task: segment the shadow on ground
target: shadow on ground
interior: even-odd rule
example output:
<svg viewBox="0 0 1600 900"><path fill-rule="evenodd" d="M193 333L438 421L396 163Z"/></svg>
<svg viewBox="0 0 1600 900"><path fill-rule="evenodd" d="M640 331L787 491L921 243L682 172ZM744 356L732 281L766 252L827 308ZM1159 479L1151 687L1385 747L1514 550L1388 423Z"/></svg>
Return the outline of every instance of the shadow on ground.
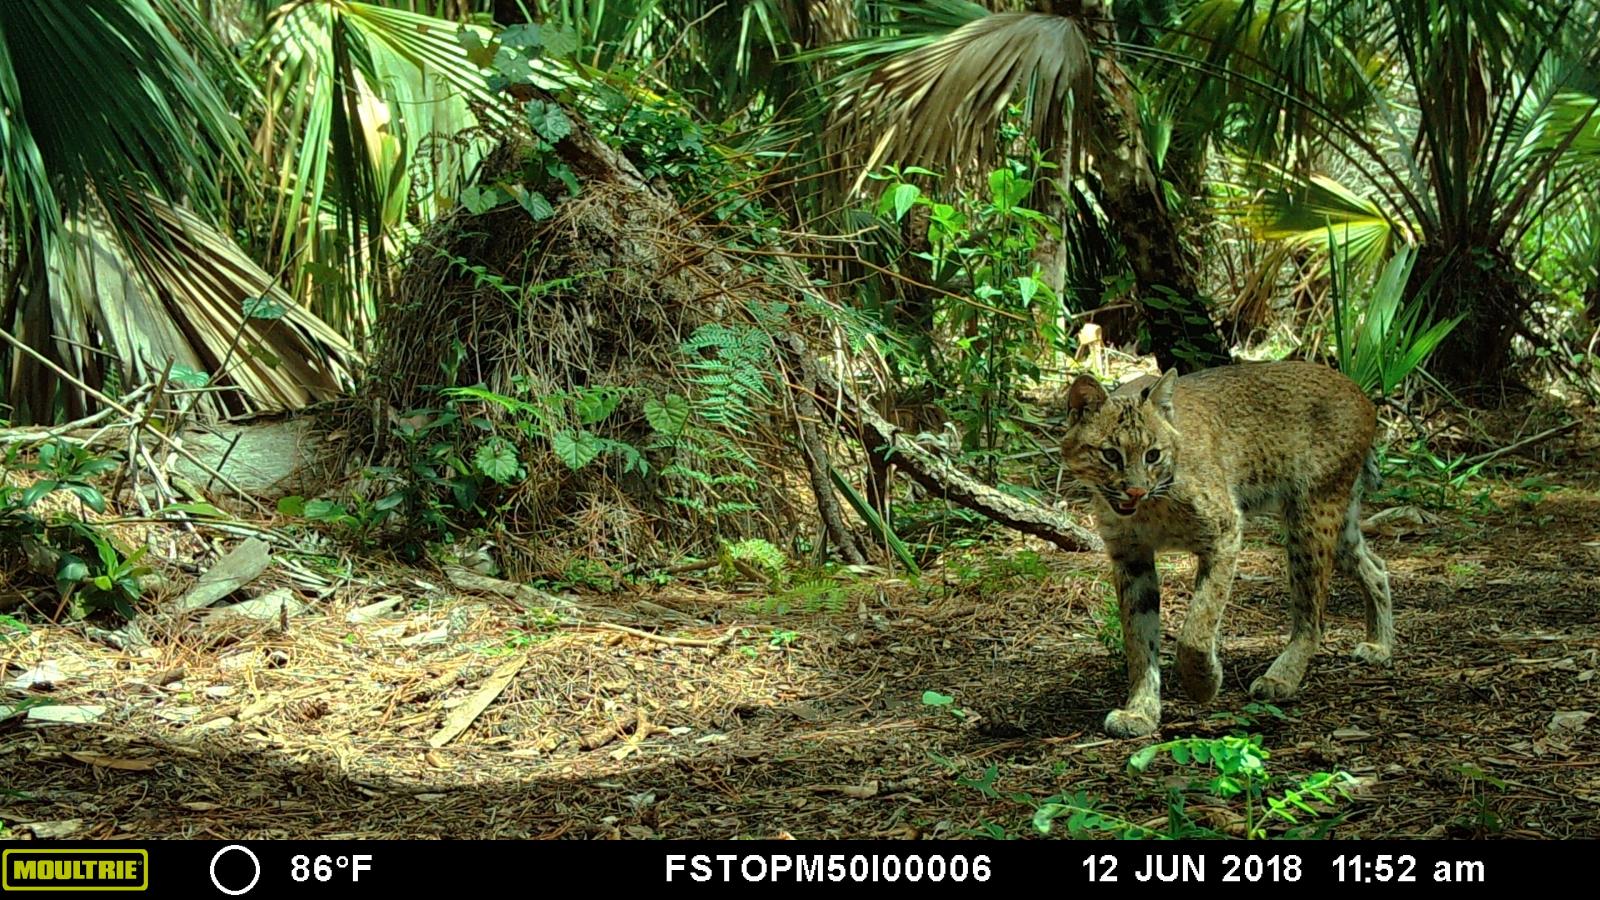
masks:
<svg viewBox="0 0 1600 900"><path fill-rule="evenodd" d="M343 613L373 595L339 597L283 634L268 628L199 647L191 637L161 642L145 657L115 652L68 629L42 629L0 648L11 673L52 660L66 671L59 702L106 706L97 724L14 727L0 735L0 819L19 835L55 831L96 838L506 838L965 837L980 833L1032 836L1030 799L1084 790L1133 821L1163 821L1172 766L1130 777L1126 758L1146 742L1106 740L1098 723L1123 697L1122 667L1097 638L1094 617L1108 591L1099 558L1043 551L1034 558L993 547L966 574L936 573L938 586L847 592L812 610L780 610L752 595L668 588L645 598L598 598L590 608L624 624L720 646L658 642L609 628L557 628L503 602L438 602L418 588L393 618L352 626ZM1600 578L1600 504L1593 493L1569 487L1525 508L1512 498L1493 513L1456 513L1415 533L1373 539L1391 569L1401 644L1392 670L1369 670L1346 656L1361 636L1359 600L1340 582L1328 620L1328 640L1299 697L1251 717L1279 773L1344 769L1363 780L1334 837L1600 837L1600 725L1580 713L1600 711ZM1165 573L1166 737L1228 734L1246 716L1246 685L1268 665L1288 633L1280 552L1259 540L1248 551L1225 629L1223 694L1207 709L1185 701L1170 674L1171 641L1187 600L1190 570L1179 561ZM524 660L506 688L456 739L436 748L428 740L508 661ZM404 643L441 626L448 639ZM944 707L923 702L928 690L951 699ZM1227 805L1191 795L1195 809Z"/></svg>

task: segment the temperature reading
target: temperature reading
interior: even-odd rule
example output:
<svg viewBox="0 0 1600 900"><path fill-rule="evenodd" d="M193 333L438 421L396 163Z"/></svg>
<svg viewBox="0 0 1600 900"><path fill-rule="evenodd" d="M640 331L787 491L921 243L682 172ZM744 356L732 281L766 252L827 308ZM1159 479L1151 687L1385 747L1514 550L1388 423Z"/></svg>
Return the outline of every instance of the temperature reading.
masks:
<svg viewBox="0 0 1600 900"><path fill-rule="evenodd" d="M336 870L349 870L351 882L358 882L362 872L370 871L372 857L368 855L338 856L319 855L314 858L303 855L297 855L291 859L292 867L291 878L297 882L306 882L310 877L320 882L327 882L331 880Z"/></svg>

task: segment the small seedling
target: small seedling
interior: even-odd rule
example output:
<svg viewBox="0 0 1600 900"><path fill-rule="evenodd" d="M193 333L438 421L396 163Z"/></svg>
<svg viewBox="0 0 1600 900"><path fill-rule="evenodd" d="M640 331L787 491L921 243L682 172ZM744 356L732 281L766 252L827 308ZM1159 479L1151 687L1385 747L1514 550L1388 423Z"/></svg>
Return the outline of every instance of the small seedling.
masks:
<svg viewBox="0 0 1600 900"><path fill-rule="evenodd" d="M954 697L935 691L929 690L924 692L922 699L923 704L930 707L941 708L948 710L949 714L958 719L965 719L968 715L967 711L954 706Z"/></svg>

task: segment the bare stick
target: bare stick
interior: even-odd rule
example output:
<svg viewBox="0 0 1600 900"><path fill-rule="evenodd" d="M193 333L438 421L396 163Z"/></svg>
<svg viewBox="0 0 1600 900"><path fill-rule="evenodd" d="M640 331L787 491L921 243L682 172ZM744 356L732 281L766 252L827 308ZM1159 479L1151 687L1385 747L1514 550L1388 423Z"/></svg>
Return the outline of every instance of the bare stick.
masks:
<svg viewBox="0 0 1600 900"><path fill-rule="evenodd" d="M867 452L895 462L898 471L907 475L932 494L982 514L996 522L1023 533L1040 537L1067 551L1095 551L1104 548L1099 537L1063 513L1013 497L962 472L951 461L924 449L862 402L833 375L819 369L815 372L820 390L818 400L828 405L840 430L846 437L858 440Z"/></svg>
<svg viewBox="0 0 1600 900"><path fill-rule="evenodd" d="M716 639L702 639L682 638L656 634L638 629L606 622L589 621L578 623L580 627L590 627L619 632L644 639L675 646L709 647L722 645L731 640L735 632L731 630Z"/></svg>
<svg viewBox="0 0 1600 900"><path fill-rule="evenodd" d="M45 365L71 384L131 419L136 418L133 413L116 401L85 383L5 330L0 328L0 338ZM197 458L174 439L144 421L142 427L185 459L215 478L241 498L250 503L259 512L266 514L267 510L258 500L244 491L225 476Z"/></svg>
<svg viewBox="0 0 1600 900"><path fill-rule="evenodd" d="M71 432L84 430L96 425L118 411L114 408L109 407L89 416L70 422L47 428L22 428L6 429L0 433L0 445L41 443L52 439L65 437ZM139 387L121 399L121 403L126 404L134 402L150 389L150 385L146 384ZM88 445L91 441L84 441L84 446Z"/></svg>
<svg viewBox="0 0 1600 900"><path fill-rule="evenodd" d="M1539 433L1501 448L1466 459L1460 464L1468 468L1476 465L1483 464L1515 451L1571 430L1579 424L1576 420Z"/></svg>

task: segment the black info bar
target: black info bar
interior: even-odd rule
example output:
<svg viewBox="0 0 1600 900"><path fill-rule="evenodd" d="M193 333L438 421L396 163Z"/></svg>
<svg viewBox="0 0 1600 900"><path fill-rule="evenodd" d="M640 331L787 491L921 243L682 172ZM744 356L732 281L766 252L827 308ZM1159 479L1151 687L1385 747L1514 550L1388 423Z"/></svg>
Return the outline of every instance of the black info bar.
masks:
<svg viewBox="0 0 1600 900"><path fill-rule="evenodd" d="M995 842L651 841L498 842L462 841L15 842L3 847L3 893L140 893L159 896L212 896L393 895L417 889L525 890L575 877L601 877L614 886L742 887L756 885L851 886L940 891L1028 887L1039 883L1111 890L1145 884L1210 884L1271 890L1304 885L1367 885L1403 890L1445 885L1492 885L1509 890L1578 876L1587 846L1553 842L1300 841L1296 842L1134 842L1043 840Z"/></svg>

